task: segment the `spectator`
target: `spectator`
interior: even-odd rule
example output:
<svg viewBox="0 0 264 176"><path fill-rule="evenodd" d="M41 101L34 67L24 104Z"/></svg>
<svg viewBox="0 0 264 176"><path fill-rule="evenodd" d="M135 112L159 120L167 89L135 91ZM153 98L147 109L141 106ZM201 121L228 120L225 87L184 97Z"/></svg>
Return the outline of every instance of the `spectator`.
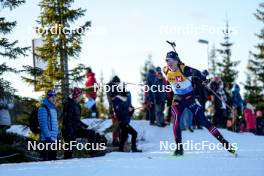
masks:
<svg viewBox="0 0 264 176"><path fill-rule="evenodd" d="M119 77L118 76L114 76L112 79L107 85L109 88L110 89L106 92L107 98L109 105L109 113L112 120L112 124L113 128L112 133L112 145L115 146L119 146L120 138L119 140L119 135L118 120L114 112L113 102L114 94L115 90L114 90L120 83L121 82Z"/></svg>
<svg viewBox="0 0 264 176"><path fill-rule="evenodd" d="M232 104L235 109L236 109L237 113L238 116L242 116L243 108L243 101L240 93L240 89L239 85L235 84L232 90Z"/></svg>
<svg viewBox="0 0 264 176"><path fill-rule="evenodd" d="M256 134L259 135L264 135L264 118L262 113L259 109L256 113L256 126L257 124L256 129Z"/></svg>
<svg viewBox="0 0 264 176"><path fill-rule="evenodd" d="M166 93L165 90L165 80L162 74L161 68L159 67L157 67L156 70L156 78L154 84L156 86L157 90L156 89L154 93L153 91L154 101L156 122L157 126L162 127L166 126L164 122L164 116L163 112L165 108Z"/></svg>
<svg viewBox="0 0 264 176"><path fill-rule="evenodd" d="M1 98L0 99L0 129L3 129L1 130L6 131L6 129L8 129L11 125L11 117L9 111L10 110L14 107L14 105L11 101L10 98L7 98L3 97Z"/></svg>
<svg viewBox="0 0 264 176"><path fill-rule="evenodd" d="M117 92L116 93L113 99L113 104L115 113L119 122L119 127L121 131L121 135L120 139L119 150L120 152L124 152L124 146L128 136L128 134L131 134L132 136L131 142L132 144L131 148L132 152L142 152L142 151L137 149L136 143L137 137L137 133L135 129L129 124L132 116L134 112L134 107L129 103L131 103L129 99L131 98L131 93L124 90L123 91Z"/></svg>
<svg viewBox="0 0 264 176"><path fill-rule="evenodd" d="M40 130L40 141L45 144L48 143L52 144L53 143L57 140L58 136L58 127L57 110L55 105L56 101L56 93L53 89L47 92L47 97L42 101L41 105L38 110L38 119ZM56 160L57 155L57 151L50 148L50 144L48 149L41 152L41 156L44 161L51 160Z"/></svg>
<svg viewBox="0 0 264 176"><path fill-rule="evenodd" d="M85 85L87 89L88 89L95 86L97 83L95 76L96 75L92 72L91 68L88 68L87 73L87 79ZM91 93L87 92L86 95L87 98L90 99L95 102L97 95L96 90L95 88L94 91ZM92 107L90 108L92 112L92 118L96 118L97 116L97 112L96 103L94 103Z"/></svg>
<svg viewBox="0 0 264 176"><path fill-rule="evenodd" d="M195 99L197 100L204 110L205 110L205 104L207 100L208 94L207 88L203 85L201 80L199 78L195 77L193 77L192 80L192 84L194 89ZM202 128L199 123L199 121L195 118L191 118L193 119L193 123L192 123L194 128L196 127L198 129L202 129ZM207 72L209 71L205 70L201 73L205 76L203 77L207 77L209 73Z"/></svg>
<svg viewBox="0 0 264 176"><path fill-rule="evenodd" d="M94 144L95 142L95 132L96 131L87 129L88 126L80 120L81 114L81 108L80 103L83 97L81 88L74 87L72 91L71 97L68 97L68 101L64 104L63 109L63 116L62 133L65 143L69 143L76 140L76 138L87 138L90 144ZM72 158L73 151L71 150L65 150L64 154L64 158L67 159ZM95 151L91 150L91 154L93 155Z"/></svg>
<svg viewBox="0 0 264 176"><path fill-rule="evenodd" d="M246 107L244 110L244 117L246 125L246 129L247 131L255 133L256 127L256 117L254 113L254 109L252 105L249 102L248 104L247 102Z"/></svg>
<svg viewBox="0 0 264 176"><path fill-rule="evenodd" d="M222 82L220 77L216 75L210 84L210 88L217 94L217 96L212 93L212 97L211 99L214 105L215 111L213 122L217 127L220 127L225 128L227 123L227 115L226 104L227 98L224 89L223 82Z"/></svg>
<svg viewBox="0 0 264 176"><path fill-rule="evenodd" d="M148 65L147 81L147 85L149 88L148 92L146 92L145 99L145 105L147 110L146 119L149 119L150 121L150 125L154 125L155 123L155 112L154 97L153 93L150 89L153 85L155 81L155 74L156 76L155 67L151 64Z"/></svg>

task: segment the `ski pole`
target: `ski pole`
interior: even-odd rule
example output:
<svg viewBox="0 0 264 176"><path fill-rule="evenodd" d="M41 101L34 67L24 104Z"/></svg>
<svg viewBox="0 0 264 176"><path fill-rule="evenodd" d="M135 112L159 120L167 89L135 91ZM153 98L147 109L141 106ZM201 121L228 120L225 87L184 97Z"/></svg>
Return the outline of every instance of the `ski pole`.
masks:
<svg viewBox="0 0 264 176"><path fill-rule="evenodd" d="M174 51L176 52L176 48L175 50L176 45L175 42L171 42L167 40L166 42L171 45Z"/></svg>
<svg viewBox="0 0 264 176"><path fill-rule="evenodd" d="M215 96L216 97L221 101L222 101L222 98L219 97L215 91L211 89L208 85L204 85L203 83L204 87L205 87L212 92ZM223 102L226 106L228 108L233 112L233 108L230 106L224 101Z"/></svg>

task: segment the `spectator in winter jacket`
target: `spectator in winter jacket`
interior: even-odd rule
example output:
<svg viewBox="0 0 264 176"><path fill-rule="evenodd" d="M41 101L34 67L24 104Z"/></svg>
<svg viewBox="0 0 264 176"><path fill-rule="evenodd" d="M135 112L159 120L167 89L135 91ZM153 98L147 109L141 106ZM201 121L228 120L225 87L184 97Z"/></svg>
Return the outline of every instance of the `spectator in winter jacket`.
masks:
<svg viewBox="0 0 264 176"><path fill-rule="evenodd" d="M88 68L87 73L87 79L85 85L87 89L88 89L95 86L97 83L95 76L96 75L92 72L91 68ZM86 92L88 93L86 93L86 97L89 99L91 99L95 101L97 96L96 89L93 89L95 90L91 93ZM96 102L91 108L92 114L92 118L96 118L97 114Z"/></svg>
<svg viewBox="0 0 264 176"><path fill-rule="evenodd" d="M15 106L14 105L9 98L2 97L1 99L0 97L0 129L3 129L4 131L11 126L11 117L9 111L11 109Z"/></svg>
<svg viewBox="0 0 264 176"><path fill-rule="evenodd" d="M142 151L137 149L136 143L137 137L137 133L135 129L129 124L132 116L134 112L134 108L129 101L129 97L131 97L131 93L124 90L118 92L117 92L116 92L114 97L113 100L113 105L115 113L119 123L119 127L121 132L121 136L120 140L119 149L120 152L124 152L124 146L128 136L128 134L131 134L132 135L131 144L132 142L131 148L132 152L142 152Z"/></svg>
<svg viewBox="0 0 264 176"><path fill-rule="evenodd" d="M208 94L207 88L203 85L201 80L199 78L195 77L192 78L192 83L194 90L195 97L196 99L200 104L205 111L205 104L207 100ZM199 121L195 118L193 118L193 127L197 127L198 129L202 129L202 128L199 123ZM204 70L202 73L204 77L207 77L209 73L208 72L207 70Z"/></svg>
<svg viewBox="0 0 264 176"><path fill-rule="evenodd" d="M166 95L165 88L166 84L165 83L165 79L162 74L161 68L159 67L157 67L156 70L156 77L155 81L153 85L155 85L157 90L156 89L154 93L153 91L154 100L155 112L156 122L157 126L162 127L166 126L165 125L164 120L164 116L163 112L165 108Z"/></svg>
<svg viewBox="0 0 264 176"><path fill-rule="evenodd" d="M252 105L248 103L247 102L246 107L244 110L244 117L246 124L246 130L250 132L253 132L254 133L256 129L256 117L254 113L254 109Z"/></svg>
<svg viewBox="0 0 264 176"><path fill-rule="evenodd" d="M96 143L95 142L95 131L87 129L88 126L85 124L80 120L81 116L81 108L80 103L83 97L83 94L81 89L76 87L74 87L72 91L71 97L69 97L63 108L63 121L62 134L64 139L66 143L69 143L76 140L76 138L87 138L90 144ZM64 158L67 159L72 158L73 151L71 150L65 150L64 154ZM92 153L90 154L95 154L93 153Z"/></svg>
<svg viewBox="0 0 264 176"><path fill-rule="evenodd" d="M235 84L232 89L232 104L233 106L237 111L238 116L241 116L242 115L243 107L243 101L240 93L240 89L239 85Z"/></svg>
<svg viewBox="0 0 264 176"><path fill-rule="evenodd" d="M258 110L256 113L256 134L259 135L264 135L264 118L262 112L263 111Z"/></svg>
<svg viewBox="0 0 264 176"><path fill-rule="evenodd" d="M151 64L149 64L148 67L147 78L147 82L146 82L149 89L145 96L145 105L147 110L146 119L148 119L150 120L150 124L153 125L155 124L155 110L154 99L154 95L152 91L150 89L153 85L155 81L156 77L155 67Z"/></svg>
<svg viewBox="0 0 264 176"><path fill-rule="evenodd" d="M113 146L119 146L119 140L120 142L119 136L118 121L116 116L114 112L113 101L112 103L112 98L114 98L114 94L115 90L114 90L120 83L121 82L119 77L118 76L114 76L112 79L107 85L109 88L109 89L106 93L109 105L109 113L112 120L113 129L112 132L112 142Z"/></svg>
<svg viewBox="0 0 264 176"><path fill-rule="evenodd" d="M40 130L40 141L43 143L53 143L57 140L58 134L58 126L57 111L55 106L56 100L56 93L53 89L47 92L47 97L42 101L41 105L38 110L38 119ZM45 160L56 160L57 152L56 150L51 150L50 148L42 152L42 159Z"/></svg>
<svg viewBox="0 0 264 176"><path fill-rule="evenodd" d="M227 123L227 109L226 105L227 97L224 90L223 82L222 82L220 77L218 76L217 76L211 81L210 86L210 87L217 95L216 97L211 91L211 99L214 105L215 111L213 122L214 125L220 127L225 128Z"/></svg>

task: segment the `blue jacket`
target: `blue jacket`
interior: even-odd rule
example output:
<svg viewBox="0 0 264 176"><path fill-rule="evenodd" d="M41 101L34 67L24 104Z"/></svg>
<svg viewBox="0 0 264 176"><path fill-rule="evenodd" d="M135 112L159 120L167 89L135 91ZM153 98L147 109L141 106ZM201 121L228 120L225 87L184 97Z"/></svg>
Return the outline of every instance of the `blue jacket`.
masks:
<svg viewBox="0 0 264 176"><path fill-rule="evenodd" d="M125 124L129 124L131 119L130 113L129 112L130 102L129 98L121 96L116 96L113 100L113 104L115 113L117 118L120 123Z"/></svg>
<svg viewBox="0 0 264 176"><path fill-rule="evenodd" d="M47 98L45 98L42 102L42 103L39 109L38 110L38 118L40 129L40 140L43 141L47 139L47 138L51 138L54 142L57 139L58 135L58 128L57 111L55 105L49 102ZM45 105L48 107L51 116L49 116L47 111L45 107L42 106Z"/></svg>
<svg viewBox="0 0 264 176"><path fill-rule="evenodd" d="M243 100L240 94L240 87L237 85L236 84L233 88L232 95L232 102L234 107L243 107Z"/></svg>

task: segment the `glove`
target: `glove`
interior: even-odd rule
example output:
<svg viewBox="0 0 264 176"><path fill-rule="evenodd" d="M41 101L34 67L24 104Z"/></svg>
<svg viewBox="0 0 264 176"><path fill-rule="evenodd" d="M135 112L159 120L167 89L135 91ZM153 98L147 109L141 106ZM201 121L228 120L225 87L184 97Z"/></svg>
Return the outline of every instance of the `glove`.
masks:
<svg viewBox="0 0 264 176"><path fill-rule="evenodd" d="M129 110L129 115L130 117L133 116L135 110L134 107L130 107Z"/></svg>

